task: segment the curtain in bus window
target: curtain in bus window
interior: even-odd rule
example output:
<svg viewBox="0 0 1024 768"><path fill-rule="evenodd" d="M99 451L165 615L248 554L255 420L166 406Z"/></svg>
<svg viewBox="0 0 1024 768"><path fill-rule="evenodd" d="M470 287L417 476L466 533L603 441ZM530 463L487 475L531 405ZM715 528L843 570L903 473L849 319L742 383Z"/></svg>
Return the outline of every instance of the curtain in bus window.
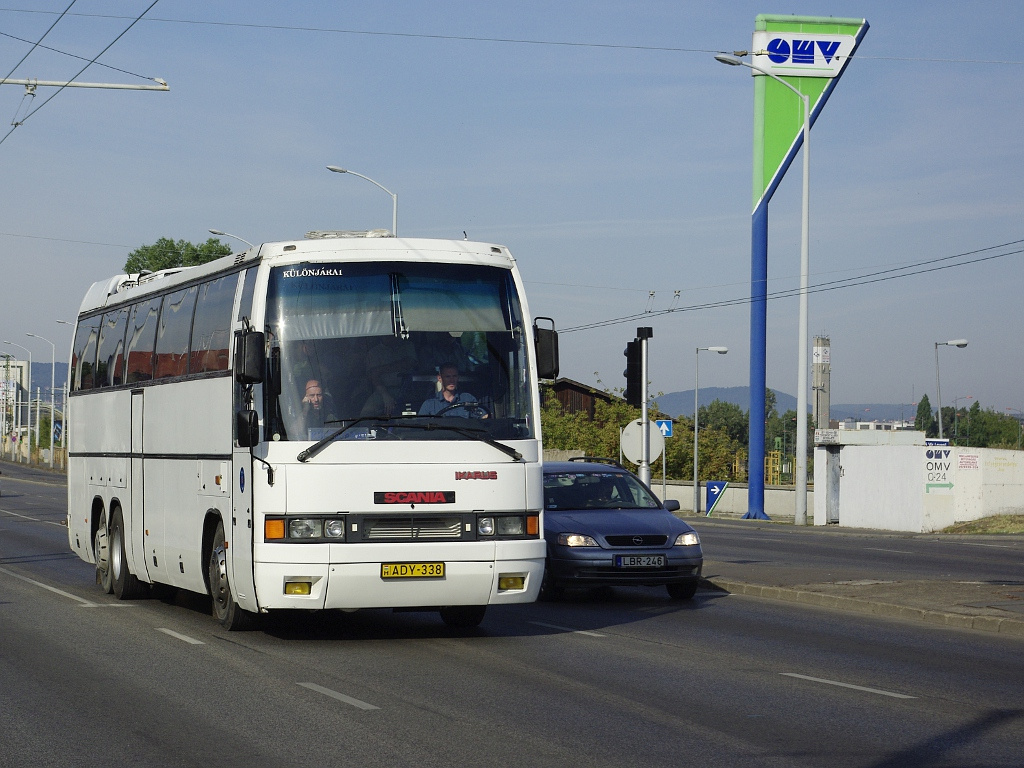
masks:
<svg viewBox="0 0 1024 768"><path fill-rule="evenodd" d="M399 292L403 322L408 331L473 331L482 332L507 330L508 326L502 306L503 291L501 285L493 280L460 280L458 274L432 277L399 275Z"/></svg>
<svg viewBox="0 0 1024 768"><path fill-rule="evenodd" d="M382 335L393 333L390 277L386 274L349 274L359 269L351 265L326 264L322 265L302 265L274 270L268 292L268 311L273 308L274 321L281 324L280 333L290 339L311 339Z"/></svg>
<svg viewBox="0 0 1024 768"><path fill-rule="evenodd" d="M192 328L190 373L197 373L229 370L229 339L233 302L239 275L229 275L200 286Z"/></svg>
<svg viewBox="0 0 1024 768"><path fill-rule="evenodd" d="M130 384L148 381L153 378L153 357L157 323L160 309L161 299L157 297L134 306L131 313L131 320L128 328L126 348L126 357L127 361L125 377L125 383Z"/></svg>
<svg viewBox="0 0 1024 768"><path fill-rule="evenodd" d="M95 383L95 388L115 386L123 384L124 355L124 343L129 309L124 308L104 314L100 328Z"/></svg>
<svg viewBox="0 0 1024 768"><path fill-rule="evenodd" d="M157 333L156 350L156 361L154 375L155 379L182 376L188 374L188 361L189 343L193 309L198 291L196 285L186 289L169 294L164 297Z"/></svg>
<svg viewBox="0 0 1024 768"><path fill-rule="evenodd" d="M93 317L79 322L76 331L71 367L71 391L77 391L83 389L91 389L94 383L95 361L99 323L101 317Z"/></svg>

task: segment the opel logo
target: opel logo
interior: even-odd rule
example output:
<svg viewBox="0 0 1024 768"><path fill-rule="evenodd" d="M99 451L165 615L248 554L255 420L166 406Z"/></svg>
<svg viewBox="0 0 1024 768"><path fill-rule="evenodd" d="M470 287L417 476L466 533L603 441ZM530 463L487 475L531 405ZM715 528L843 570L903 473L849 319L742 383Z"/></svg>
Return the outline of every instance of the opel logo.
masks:
<svg viewBox="0 0 1024 768"><path fill-rule="evenodd" d="M635 546L642 546L644 542L643 536L634 536L632 541Z"/></svg>

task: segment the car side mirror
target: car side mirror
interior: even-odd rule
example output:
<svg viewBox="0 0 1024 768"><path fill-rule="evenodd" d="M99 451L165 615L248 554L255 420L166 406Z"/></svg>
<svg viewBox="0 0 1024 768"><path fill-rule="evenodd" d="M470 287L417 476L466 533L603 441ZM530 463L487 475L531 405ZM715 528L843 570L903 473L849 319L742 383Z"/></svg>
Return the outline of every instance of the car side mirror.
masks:
<svg viewBox="0 0 1024 768"><path fill-rule="evenodd" d="M265 366L265 337L263 332L249 329L236 332L235 339L234 370L236 381L244 385L257 384L263 381Z"/></svg>
<svg viewBox="0 0 1024 768"><path fill-rule="evenodd" d="M663 502L663 506L665 510L671 512L677 512L680 508L680 504L678 500L672 499L668 499Z"/></svg>
<svg viewBox="0 0 1024 768"><path fill-rule="evenodd" d="M255 410L244 410L236 413L236 422L237 440L240 447L253 447L259 443L259 428L258 415Z"/></svg>
<svg viewBox="0 0 1024 768"><path fill-rule="evenodd" d="M559 362L558 339L557 333L554 327L554 319L546 317L537 317L533 326L538 378L543 379L556 379L559 373ZM537 325L538 320L545 320L551 323L551 328L543 328Z"/></svg>

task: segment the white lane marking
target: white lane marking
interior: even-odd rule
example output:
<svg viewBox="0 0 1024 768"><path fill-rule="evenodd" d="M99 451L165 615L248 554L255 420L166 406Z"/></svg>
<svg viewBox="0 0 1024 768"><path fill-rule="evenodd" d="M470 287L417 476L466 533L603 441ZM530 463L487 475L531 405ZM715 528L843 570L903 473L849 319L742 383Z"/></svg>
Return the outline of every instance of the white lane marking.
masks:
<svg viewBox="0 0 1024 768"><path fill-rule="evenodd" d="M914 552L897 550L885 549L880 548L866 547L865 550L884 552L890 553L907 554L915 554Z"/></svg>
<svg viewBox="0 0 1024 768"><path fill-rule="evenodd" d="M380 708L373 705L321 686L313 683L301 682L298 685L313 691L317 692L353 706L365 710L376 710Z"/></svg>
<svg viewBox="0 0 1024 768"><path fill-rule="evenodd" d="M1011 546L1005 545L999 545L979 543L965 542L955 542L964 546L973 546L995 548L1018 549L1018 547Z"/></svg>
<svg viewBox="0 0 1024 768"><path fill-rule="evenodd" d="M795 673L779 673L783 675L809 681L852 689L884 696L901 699L915 699L917 697L866 687L841 682L813 677Z"/></svg>
<svg viewBox="0 0 1024 768"><path fill-rule="evenodd" d="M52 592L59 595L76 601L84 608L130 608L135 606L130 603L104 603L98 604L83 598L29 578L13 572L7 569L0 567L0 572L21 580L25 582Z"/></svg>
<svg viewBox="0 0 1024 768"><path fill-rule="evenodd" d="M156 628L158 631L185 642L194 645L200 645L205 644L204 642L166 628Z"/></svg>
<svg viewBox="0 0 1024 768"><path fill-rule="evenodd" d="M595 637L606 637L606 635L596 632L583 630L579 630L571 628L542 622L530 621L529 624L562 631L567 632Z"/></svg>
<svg viewBox="0 0 1024 768"><path fill-rule="evenodd" d="M54 525L60 527L66 527L65 524L48 521L12 512L12 511L4 509L0 509L0 512L16 517L31 521L44 523Z"/></svg>
<svg viewBox="0 0 1024 768"><path fill-rule="evenodd" d="M84 607L99 607L99 605L83 598L18 574L4 568L0 567L0 572L4 573L8 575L38 587L45 589L61 596L69 598L78 602Z"/></svg>

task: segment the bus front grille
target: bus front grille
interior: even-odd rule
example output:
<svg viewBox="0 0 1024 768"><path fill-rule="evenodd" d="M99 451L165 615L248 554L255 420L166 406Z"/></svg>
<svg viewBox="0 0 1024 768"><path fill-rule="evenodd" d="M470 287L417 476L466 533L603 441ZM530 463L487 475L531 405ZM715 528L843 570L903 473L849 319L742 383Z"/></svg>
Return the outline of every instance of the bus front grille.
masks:
<svg viewBox="0 0 1024 768"><path fill-rule="evenodd" d="M406 517L364 518L362 522L362 541L406 541L429 540L457 540L462 538L463 524L461 518L456 516L444 517Z"/></svg>

